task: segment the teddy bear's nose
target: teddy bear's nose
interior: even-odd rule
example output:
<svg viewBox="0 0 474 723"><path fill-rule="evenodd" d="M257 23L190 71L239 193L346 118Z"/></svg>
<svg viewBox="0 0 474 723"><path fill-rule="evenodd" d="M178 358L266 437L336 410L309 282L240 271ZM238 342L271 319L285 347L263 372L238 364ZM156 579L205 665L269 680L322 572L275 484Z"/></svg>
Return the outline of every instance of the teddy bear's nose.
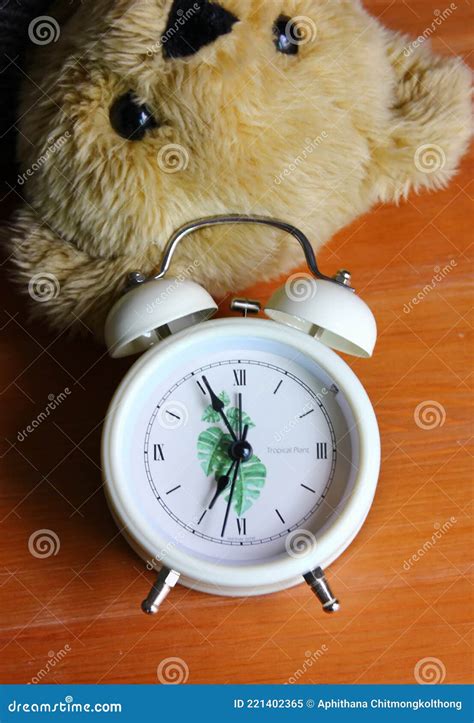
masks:
<svg viewBox="0 0 474 723"><path fill-rule="evenodd" d="M174 0L168 21L167 27L161 40L163 47L163 53L166 58L177 58L189 56L198 52L202 47L216 41L220 36L231 32L233 26L239 19L220 4L206 0Z"/></svg>

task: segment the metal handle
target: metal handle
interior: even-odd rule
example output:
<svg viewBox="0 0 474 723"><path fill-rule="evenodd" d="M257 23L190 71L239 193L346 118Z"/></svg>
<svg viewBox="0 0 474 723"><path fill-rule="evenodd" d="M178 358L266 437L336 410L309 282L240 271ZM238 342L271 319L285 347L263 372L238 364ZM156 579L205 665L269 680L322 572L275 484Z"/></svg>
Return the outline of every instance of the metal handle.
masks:
<svg viewBox="0 0 474 723"><path fill-rule="evenodd" d="M148 278L139 273L131 274L130 279L132 285L140 284L145 282L164 278L169 270L174 255L178 246L186 237L200 229L221 225L244 224L266 225L283 231L293 236L300 244L303 250L308 268L315 277L321 280L325 280L345 286L344 282L338 278L330 277L323 274L319 269L313 247L305 234L300 230L291 224L271 217L234 214L236 215L229 215L212 216L187 223L175 232L168 242L166 246L158 275Z"/></svg>

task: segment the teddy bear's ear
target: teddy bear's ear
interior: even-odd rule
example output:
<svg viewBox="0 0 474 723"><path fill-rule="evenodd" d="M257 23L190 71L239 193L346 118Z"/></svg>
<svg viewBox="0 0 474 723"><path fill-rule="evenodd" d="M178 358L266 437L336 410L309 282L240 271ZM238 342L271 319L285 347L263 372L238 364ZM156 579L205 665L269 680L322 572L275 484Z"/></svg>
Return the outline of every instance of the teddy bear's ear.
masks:
<svg viewBox="0 0 474 723"><path fill-rule="evenodd" d="M398 200L408 194L411 190L432 189L444 186L454 174L472 135L471 96L471 72L458 58L445 58L434 54L426 42L414 41L407 37L387 30L387 51L392 74L392 101L390 110L388 136L378 144L374 155L377 163L375 186L376 197L383 201Z"/></svg>

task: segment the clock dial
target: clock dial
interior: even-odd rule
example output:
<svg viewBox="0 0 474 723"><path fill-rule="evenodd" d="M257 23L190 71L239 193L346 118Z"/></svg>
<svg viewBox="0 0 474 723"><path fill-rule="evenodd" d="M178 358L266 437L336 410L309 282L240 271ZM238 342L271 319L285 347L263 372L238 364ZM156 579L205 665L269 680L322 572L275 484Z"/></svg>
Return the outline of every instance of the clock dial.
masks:
<svg viewBox="0 0 474 723"><path fill-rule="evenodd" d="M327 404L336 391L325 390L318 384L309 385L295 362L281 360L279 365L260 359L243 357L223 359L194 369L175 381L158 401L147 426L144 443L144 461L147 477L156 499L173 521L196 536L218 545L255 546L274 541L305 525L323 503L334 478L337 460L337 439ZM247 442L240 455L233 436L241 436L243 426L247 427ZM234 478L235 482L227 522L223 529ZM222 492L216 498L219 482L223 477ZM216 411L212 405L213 398L219 400Z"/></svg>

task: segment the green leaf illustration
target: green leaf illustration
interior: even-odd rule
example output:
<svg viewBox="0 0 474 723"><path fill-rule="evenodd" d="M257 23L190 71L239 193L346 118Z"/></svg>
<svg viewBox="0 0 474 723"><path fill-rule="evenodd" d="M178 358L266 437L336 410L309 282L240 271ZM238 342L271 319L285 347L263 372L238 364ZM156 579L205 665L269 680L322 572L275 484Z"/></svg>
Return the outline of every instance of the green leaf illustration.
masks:
<svg viewBox="0 0 474 723"><path fill-rule="evenodd" d="M210 404L205 410L202 417L202 421L214 424L219 422L221 418L218 412L215 412ZM218 396L226 407L230 404L230 399L226 392L222 391Z"/></svg>
<svg viewBox="0 0 474 723"><path fill-rule="evenodd" d="M228 463L229 458L227 454L227 450L228 444L225 440L226 435L219 428L211 427L200 434L198 440L198 458L205 473L208 476L223 469Z"/></svg>
<svg viewBox="0 0 474 723"><path fill-rule="evenodd" d="M232 461L229 454L229 448L233 441L230 435L218 427L213 426L208 428L199 435L198 442L198 458L206 475L215 475L216 481L222 476L227 474ZM233 498L233 506L237 516L242 517L259 498L266 481L267 471L265 466L257 456L253 455L250 460L241 464L235 486ZM237 434L239 423L239 411L237 407L230 405L230 398L224 390L218 395L227 408L226 415L232 427ZM221 421L220 415L209 405L204 412L202 421L207 423L216 424ZM242 411L242 428L247 424L250 430L256 426L248 414ZM230 484L225 499L229 501L230 489Z"/></svg>
<svg viewBox="0 0 474 723"><path fill-rule="evenodd" d="M266 480L267 471L265 466L257 456L253 455L251 459L241 465L234 492L233 500L233 504L236 515L240 517L247 512L258 499L265 484ZM228 501L230 490L225 499Z"/></svg>
<svg viewBox="0 0 474 723"><path fill-rule="evenodd" d="M233 429L237 432L239 421L239 411L237 407L230 407L226 412L229 421ZM255 427L255 425L249 416L249 415L244 412L242 414L242 428L248 425L250 429Z"/></svg>

